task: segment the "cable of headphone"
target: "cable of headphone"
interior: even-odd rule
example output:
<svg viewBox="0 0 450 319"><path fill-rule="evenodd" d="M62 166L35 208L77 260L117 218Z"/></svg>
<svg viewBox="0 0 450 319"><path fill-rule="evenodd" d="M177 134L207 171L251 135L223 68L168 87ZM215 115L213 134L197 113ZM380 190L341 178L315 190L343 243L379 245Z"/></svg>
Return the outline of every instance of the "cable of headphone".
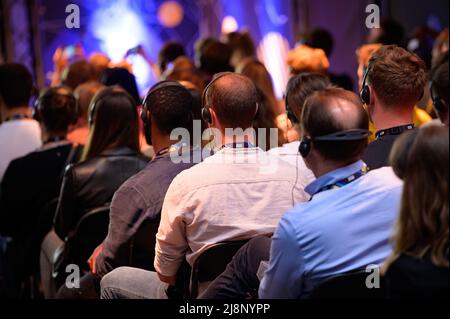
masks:
<svg viewBox="0 0 450 319"><path fill-rule="evenodd" d="M295 182L292 189L291 194L292 199L292 203L293 209L295 206L295 200L294 195L296 187L298 182L299 176L299 168L298 161L300 156L299 152L297 152L296 159L296 177Z"/></svg>

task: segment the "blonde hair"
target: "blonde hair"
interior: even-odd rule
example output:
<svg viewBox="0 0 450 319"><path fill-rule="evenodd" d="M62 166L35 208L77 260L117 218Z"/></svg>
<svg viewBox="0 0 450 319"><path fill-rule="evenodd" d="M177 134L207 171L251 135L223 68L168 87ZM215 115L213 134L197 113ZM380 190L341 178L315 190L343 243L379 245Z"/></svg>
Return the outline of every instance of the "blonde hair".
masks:
<svg viewBox="0 0 450 319"><path fill-rule="evenodd" d="M449 201L448 196L449 186L449 131L447 127L439 126L426 126L414 132L405 133L397 140L392 151L390 160L396 174L404 180L404 187L400 214L395 229L393 239L393 253L383 268L386 270L390 264L402 254L406 254L420 259L429 258L434 265L441 267L449 267L448 255L449 249Z"/></svg>
<svg viewBox="0 0 450 319"><path fill-rule="evenodd" d="M364 66L364 67L368 67L369 61L374 52L375 52L382 47L382 44L369 44L363 45L357 49L356 54L358 61L358 63Z"/></svg>
<svg viewBox="0 0 450 319"><path fill-rule="evenodd" d="M321 73L325 73L329 70L330 65L329 61L323 49L312 48L306 45L301 45L296 48L288 53L287 60L287 64L290 66L294 73L313 72Z"/></svg>

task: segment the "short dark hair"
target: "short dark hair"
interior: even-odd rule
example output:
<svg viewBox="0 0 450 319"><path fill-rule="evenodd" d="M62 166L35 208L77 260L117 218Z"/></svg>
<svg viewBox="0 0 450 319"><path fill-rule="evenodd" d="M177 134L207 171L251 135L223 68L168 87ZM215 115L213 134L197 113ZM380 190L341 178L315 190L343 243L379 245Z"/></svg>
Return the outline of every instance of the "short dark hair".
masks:
<svg viewBox="0 0 450 319"><path fill-rule="evenodd" d="M395 106L407 103L413 104L417 102L423 94L427 79L426 64L417 56L396 45L388 45L380 48L379 50L375 51L369 61L369 69L367 79L368 83L372 86L381 102L388 106Z"/></svg>
<svg viewBox="0 0 450 319"><path fill-rule="evenodd" d="M303 106L307 98L312 94L317 91L323 90L332 86L332 85L328 76L320 73L302 73L295 76L290 79L287 85L286 96L286 106L289 107L296 117L296 118L300 120L302 114Z"/></svg>
<svg viewBox="0 0 450 319"><path fill-rule="evenodd" d="M8 109L24 106L27 106L30 100L33 90L33 81L32 76L28 69L24 65L15 63L5 63L0 65L0 98Z"/></svg>
<svg viewBox="0 0 450 319"><path fill-rule="evenodd" d="M135 105L138 106L140 103L140 98L136 80L135 76L126 69L122 68L107 68L103 73L101 79L101 83L106 86L115 86L117 85L123 88L135 101Z"/></svg>
<svg viewBox="0 0 450 319"><path fill-rule="evenodd" d="M257 105L258 97L256 88L252 81L247 77L236 73L230 73L217 81L209 88L206 97L206 104L213 108L217 115L221 124L229 128L239 128L246 129L252 127L252 123L255 117ZM225 81L228 80L226 85L221 85L221 82Z"/></svg>
<svg viewBox="0 0 450 319"><path fill-rule="evenodd" d="M227 44L229 44L233 51L238 51L245 57L255 57L256 55L256 48L253 40L248 32L232 32L227 35L226 40L227 40Z"/></svg>
<svg viewBox="0 0 450 319"><path fill-rule="evenodd" d="M200 59L201 69L209 74L209 75L213 75L217 73L233 71L233 69L230 64L232 54L232 50L230 46L216 40L211 42L204 47L202 55Z"/></svg>
<svg viewBox="0 0 450 319"><path fill-rule="evenodd" d="M312 138L330 134L345 130L354 129L368 130L369 126L369 119L360 99L355 93L338 88L329 88L321 91L317 91L308 98L305 103L302 116L302 129ZM326 159L337 162L342 162L356 159L361 157L368 144L368 139L356 141L313 141L314 148ZM332 111L337 105L339 101L347 102L354 106L354 111L357 118L353 121L340 121L335 118Z"/></svg>
<svg viewBox="0 0 450 319"><path fill-rule="evenodd" d="M448 90L449 84L449 51L441 55L436 62L432 69L430 74L430 78L432 83L433 89L439 99L443 99L449 105L449 88Z"/></svg>
<svg viewBox="0 0 450 319"><path fill-rule="evenodd" d="M189 129L193 118L194 110L194 104L193 97L187 89L180 85L181 86L169 86L158 90L153 93L147 98L145 107L150 111L152 117L161 133L169 135L175 128L184 128Z"/></svg>
<svg viewBox="0 0 450 319"><path fill-rule="evenodd" d="M51 88L43 92L38 100L35 112L39 112L39 119L48 131L53 132L67 132L69 125L74 124L77 117L77 103L75 98L70 89L65 87L54 87L56 88Z"/></svg>
<svg viewBox="0 0 450 319"><path fill-rule="evenodd" d="M328 58L331 54L332 54L334 46L334 39L331 33L328 31L324 29L319 28L313 30L308 34L307 35L305 40L305 44L313 48L316 48L324 50L324 51Z"/></svg>
<svg viewBox="0 0 450 319"><path fill-rule="evenodd" d="M67 86L73 90L74 90L80 85L87 82L93 81L95 78L95 70L93 66L89 62L85 60L79 60L70 64L68 68L65 71L63 77L63 82L62 80L63 85Z"/></svg>
<svg viewBox="0 0 450 319"><path fill-rule="evenodd" d="M158 57L158 63L162 73L167 69L168 64L174 61L179 57L185 55L185 50L182 44L181 44L177 42L167 42L162 48L159 52Z"/></svg>

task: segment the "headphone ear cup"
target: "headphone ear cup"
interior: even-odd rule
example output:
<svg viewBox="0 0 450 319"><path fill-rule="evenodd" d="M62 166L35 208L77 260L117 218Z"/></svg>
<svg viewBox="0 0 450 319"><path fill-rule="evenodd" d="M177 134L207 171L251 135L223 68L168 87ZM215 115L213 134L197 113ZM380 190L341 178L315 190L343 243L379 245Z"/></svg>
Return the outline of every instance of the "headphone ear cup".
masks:
<svg viewBox="0 0 450 319"><path fill-rule="evenodd" d="M369 86L365 85L362 89L360 95L361 99L364 104L369 105L370 103L370 90Z"/></svg>
<svg viewBox="0 0 450 319"><path fill-rule="evenodd" d="M212 117L209 109L205 107L203 108L202 109L201 115L203 120L208 124L212 124Z"/></svg>
<svg viewBox="0 0 450 319"><path fill-rule="evenodd" d="M437 111L443 113L441 112L445 112L447 107L445 101L442 100L442 99L438 99L434 101L433 100L433 105L436 110Z"/></svg>
<svg viewBox="0 0 450 319"><path fill-rule="evenodd" d="M309 140L302 140L299 147L299 152L302 157L305 158L308 156L311 150L311 141Z"/></svg>

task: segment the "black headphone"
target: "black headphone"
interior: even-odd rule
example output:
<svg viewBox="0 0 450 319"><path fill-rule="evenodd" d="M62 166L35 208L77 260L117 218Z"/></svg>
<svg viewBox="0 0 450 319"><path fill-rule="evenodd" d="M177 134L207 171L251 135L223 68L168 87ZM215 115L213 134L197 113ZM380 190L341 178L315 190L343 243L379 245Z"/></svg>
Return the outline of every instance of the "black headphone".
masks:
<svg viewBox="0 0 450 319"><path fill-rule="evenodd" d="M371 70L371 64L369 64L369 65L365 71L364 74L361 92L360 93L360 97L363 103L367 105L369 105L371 96L370 95L370 89L368 85L367 86L367 82L370 70Z"/></svg>
<svg viewBox="0 0 450 319"><path fill-rule="evenodd" d="M440 113L447 112L448 112L449 107L448 102L447 102L442 98L435 94L436 93L434 89L435 84L435 80L434 82L432 78L430 81L430 96L434 107L436 111ZM442 58L443 59L438 61L438 62L434 67L435 71L436 70L446 63L448 63L449 58L448 57L448 53Z"/></svg>
<svg viewBox="0 0 450 319"><path fill-rule="evenodd" d="M186 89L185 87L178 82L174 81L162 81L153 86L147 94L142 103L142 108L140 116L143 123L144 136L145 136L148 145L152 145L151 126L151 120L148 115L149 108L148 103L150 97L157 92L165 88L170 87L174 87Z"/></svg>
<svg viewBox="0 0 450 319"><path fill-rule="evenodd" d="M431 81L430 84L430 93L433 105L437 112L442 113L448 111L448 103L443 99L439 97L434 94L433 83L433 81Z"/></svg>
<svg viewBox="0 0 450 319"><path fill-rule="evenodd" d="M355 129L351 130L347 130L325 135L312 138L313 137L307 137L302 140L299 147L299 152L303 158L306 158L311 151L313 141L353 141L362 140L366 139L371 136L371 132L367 130Z"/></svg>
<svg viewBox="0 0 450 319"><path fill-rule="evenodd" d="M216 75L213 79L206 87L203 93L202 100L202 107L201 116L204 122L208 124L212 124L212 118L210 110L210 105L206 105L206 98L209 90L214 84L216 82L220 79L226 76L233 74L232 72L223 72L216 74Z"/></svg>
<svg viewBox="0 0 450 319"><path fill-rule="evenodd" d="M101 96L97 99L92 101L91 104L89 111L88 118L88 122L90 127L93 126L95 119L96 109L99 102L108 97L109 97L109 94L105 94L104 92L109 91L109 93L114 93L116 89L121 90L116 92L125 93L124 96L129 100L130 104L134 107L136 106L136 103L133 97L125 90L122 87L118 86L112 86L110 87L105 88L99 92L97 96Z"/></svg>
<svg viewBox="0 0 450 319"><path fill-rule="evenodd" d="M43 92L38 98L35 102L32 115L33 119L39 122L43 121L42 120L42 113L43 109L49 106L52 102L51 100L57 97L62 97L67 99L67 101L64 105L60 105L68 111L70 124L74 124L77 122L79 113L77 100L74 95L70 91L70 89L63 87L58 87L56 88L51 88ZM60 92L64 90L67 92Z"/></svg>
<svg viewBox="0 0 450 319"><path fill-rule="evenodd" d="M371 71L373 67L373 63L374 63L378 60L376 59L372 61L371 61L368 66L364 73L362 88L360 93L360 97L363 103L367 105L371 104L370 103L371 97L370 89L367 83L369 74ZM424 96L424 92L423 90L418 100L419 101L421 101Z"/></svg>

